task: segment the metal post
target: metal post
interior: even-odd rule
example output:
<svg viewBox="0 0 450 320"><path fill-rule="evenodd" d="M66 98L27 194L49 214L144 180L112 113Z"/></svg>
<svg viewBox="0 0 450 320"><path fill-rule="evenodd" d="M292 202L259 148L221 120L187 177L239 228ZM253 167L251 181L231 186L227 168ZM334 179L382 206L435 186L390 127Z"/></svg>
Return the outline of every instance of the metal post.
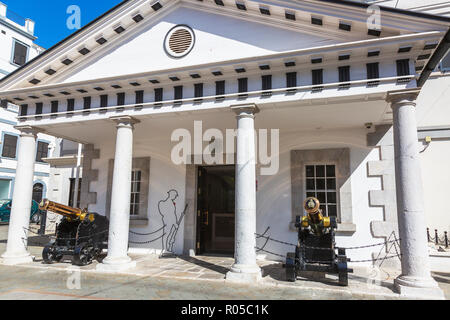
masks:
<svg viewBox="0 0 450 320"><path fill-rule="evenodd" d="M46 231L47 213L46 209L45 211L40 211L39 215L40 214L41 215L40 220L40 228L38 232L39 235L45 235Z"/></svg>
<svg viewBox="0 0 450 320"><path fill-rule="evenodd" d="M435 244L438 245L439 243L439 238L437 229L435 229Z"/></svg>
<svg viewBox="0 0 450 320"><path fill-rule="evenodd" d="M448 235L446 230L444 233L445 248L446 247L447 249L449 245L448 244Z"/></svg>
<svg viewBox="0 0 450 320"><path fill-rule="evenodd" d="M430 242L430 237L429 228L427 228L427 241Z"/></svg>

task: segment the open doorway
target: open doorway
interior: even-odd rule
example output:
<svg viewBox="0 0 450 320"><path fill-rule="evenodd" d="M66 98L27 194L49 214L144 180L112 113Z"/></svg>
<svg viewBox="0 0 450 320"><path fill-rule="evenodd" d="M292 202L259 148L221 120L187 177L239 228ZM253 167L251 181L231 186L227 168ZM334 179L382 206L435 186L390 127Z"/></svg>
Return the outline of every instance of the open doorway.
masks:
<svg viewBox="0 0 450 320"><path fill-rule="evenodd" d="M234 256L235 227L235 166L205 166L198 168L197 217L197 254L216 254Z"/></svg>

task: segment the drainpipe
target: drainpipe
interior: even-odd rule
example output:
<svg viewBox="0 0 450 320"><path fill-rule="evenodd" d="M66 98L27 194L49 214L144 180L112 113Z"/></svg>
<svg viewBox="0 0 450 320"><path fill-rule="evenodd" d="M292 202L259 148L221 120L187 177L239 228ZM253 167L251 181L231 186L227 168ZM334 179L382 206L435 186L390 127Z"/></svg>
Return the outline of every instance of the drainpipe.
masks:
<svg viewBox="0 0 450 320"><path fill-rule="evenodd" d="M440 43L432 56L429 60L427 64L421 74L417 82L417 87L422 87L428 79L430 75L439 63L450 48L450 27Z"/></svg>

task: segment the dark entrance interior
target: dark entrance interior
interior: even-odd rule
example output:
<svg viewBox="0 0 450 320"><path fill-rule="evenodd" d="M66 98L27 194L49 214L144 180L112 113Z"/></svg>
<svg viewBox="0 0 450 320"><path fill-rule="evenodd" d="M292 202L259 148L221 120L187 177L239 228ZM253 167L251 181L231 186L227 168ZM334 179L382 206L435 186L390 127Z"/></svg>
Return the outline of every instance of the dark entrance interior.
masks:
<svg viewBox="0 0 450 320"><path fill-rule="evenodd" d="M210 166L208 167L198 167L198 174L197 221L197 254L217 254L234 256L235 224L235 166Z"/></svg>

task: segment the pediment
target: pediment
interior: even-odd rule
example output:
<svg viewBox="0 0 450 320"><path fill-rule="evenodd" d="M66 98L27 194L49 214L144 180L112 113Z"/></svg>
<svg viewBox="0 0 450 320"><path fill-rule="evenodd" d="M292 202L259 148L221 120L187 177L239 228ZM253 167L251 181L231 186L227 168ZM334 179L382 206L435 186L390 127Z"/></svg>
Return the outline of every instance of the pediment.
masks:
<svg viewBox="0 0 450 320"><path fill-rule="evenodd" d="M229 63L239 68L239 61L253 59L257 64L259 59L274 54L318 47L330 47L354 41L373 39L373 36L367 34L366 15L361 15L361 9L345 8L316 0L298 1L275 1L271 2L249 1L244 2L245 10L236 6L236 1L226 0L209 1L183 0L162 0L150 3L143 0L128 0L61 43L0 82L0 88L4 90L26 88L37 86L84 82L130 75L156 72L166 70L180 70L195 66L204 66ZM442 22L431 23L417 18L401 21L395 20L395 15L391 14L383 19L382 38L423 31L442 31L448 27ZM177 25L186 25L192 30L195 40L189 54L182 57L174 57L168 54L164 47L165 39L170 30ZM351 31L338 29L341 23L351 24ZM322 25L311 23L314 16L322 20ZM288 13L294 13L294 20L287 17ZM263 12L264 7L269 10L269 14Z"/></svg>
<svg viewBox="0 0 450 320"><path fill-rule="evenodd" d="M205 64L212 64L227 61L238 61L245 58L264 56L274 53L335 44L344 41L335 38L310 34L301 31L284 29L278 27L228 16L183 7L179 7L157 22L147 24L140 30L129 37L106 47L94 57L54 79L61 82L72 82L85 81L95 78L117 77L128 74L135 74L143 72L155 72L163 70L182 68ZM192 49L188 54L180 58L174 57L169 54L165 44L165 40L170 31L177 25L188 26L195 36L191 39L193 44Z"/></svg>

